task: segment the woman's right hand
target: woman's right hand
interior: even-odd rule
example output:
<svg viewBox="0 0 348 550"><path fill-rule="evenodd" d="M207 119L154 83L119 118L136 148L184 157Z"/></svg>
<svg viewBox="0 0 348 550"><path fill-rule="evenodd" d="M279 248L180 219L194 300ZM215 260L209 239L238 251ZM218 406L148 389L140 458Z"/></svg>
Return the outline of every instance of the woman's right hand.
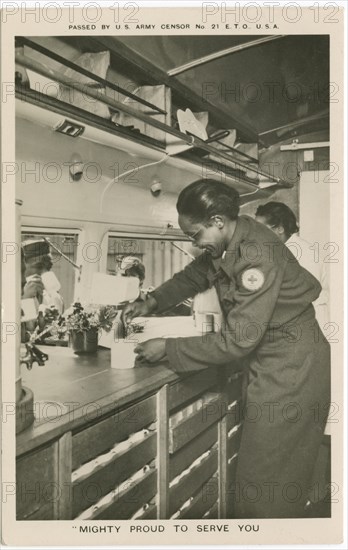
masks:
<svg viewBox="0 0 348 550"><path fill-rule="evenodd" d="M125 307L122 313L121 318L124 325L126 326L130 323L133 318L146 315L152 312L156 309L157 305L156 301L153 297L149 296L146 300L142 301L136 301L129 304Z"/></svg>

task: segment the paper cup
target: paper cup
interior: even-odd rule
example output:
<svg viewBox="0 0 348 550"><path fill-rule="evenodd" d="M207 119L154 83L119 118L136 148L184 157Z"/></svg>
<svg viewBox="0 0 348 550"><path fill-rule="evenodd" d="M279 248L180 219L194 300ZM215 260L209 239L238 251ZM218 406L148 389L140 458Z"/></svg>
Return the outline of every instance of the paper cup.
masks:
<svg viewBox="0 0 348 550"><path fill-rule="evenodd" d="M120 339L117 341L112 341L111 346L111 368L118 369L130 369L135 367L136 354L134 352L137 342L132 341L125 339Z"/></svg>

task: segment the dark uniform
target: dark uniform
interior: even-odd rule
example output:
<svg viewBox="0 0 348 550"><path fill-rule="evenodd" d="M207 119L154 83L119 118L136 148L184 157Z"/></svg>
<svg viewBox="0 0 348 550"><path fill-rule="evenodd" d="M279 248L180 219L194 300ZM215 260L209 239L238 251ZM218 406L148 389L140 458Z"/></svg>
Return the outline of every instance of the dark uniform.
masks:
<svg viewBox="0 0 348 550"><path fill-rule="evenodd" d="M202 255L152 293L157 302L159 312L214 285L217 291L224 317L221 331L200 337L167 338L166 351L171 368L178 373L229 364L232 368L246 363L248 367L248 381L244 411L244 420L235 487L235 516L241 518L256 518L301 517L304 511L313 470L325 425L330 401L330 348L316 321L312 303L319 295L321 288L319 282L299 264L292 254L269 229L246 216L239 216L236 230L223 258L214 260L207 254Z"/></svg>

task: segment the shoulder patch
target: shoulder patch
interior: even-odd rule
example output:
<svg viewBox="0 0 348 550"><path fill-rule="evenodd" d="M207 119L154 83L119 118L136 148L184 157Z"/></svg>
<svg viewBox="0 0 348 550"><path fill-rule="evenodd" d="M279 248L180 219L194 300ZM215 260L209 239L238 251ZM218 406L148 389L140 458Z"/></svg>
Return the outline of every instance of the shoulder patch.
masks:
<svg viewBox="0 0 348 550"><path fill-rule="evenodd" d="M264 276L262 272L258 269L254 268L246 269L242 274L241 279L242 284L244 288L250 291L254 291L258 290L263 287L264 281Z"/></svg>

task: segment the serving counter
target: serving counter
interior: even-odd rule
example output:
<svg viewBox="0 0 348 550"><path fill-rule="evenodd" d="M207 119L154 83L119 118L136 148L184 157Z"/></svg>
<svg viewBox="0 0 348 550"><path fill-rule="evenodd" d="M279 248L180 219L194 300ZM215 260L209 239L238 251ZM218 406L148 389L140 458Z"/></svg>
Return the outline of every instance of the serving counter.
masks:
<svg viewBox="0 0 348 550"><path fill-rule="evenodd" d="M220 518L233 517L233 484L241 432L240 407L242 373L230 368L213 368L178 376L164 363L151 367L140 367L122 370L110 368L110 350L100 349L95 356L75 356L69 348L39 346L50 356L45 366L22 371L23 384L33 391L35 400L34 411L36 420L32 426L17 436L17 519L34 520L93 519Z"/></svg>

